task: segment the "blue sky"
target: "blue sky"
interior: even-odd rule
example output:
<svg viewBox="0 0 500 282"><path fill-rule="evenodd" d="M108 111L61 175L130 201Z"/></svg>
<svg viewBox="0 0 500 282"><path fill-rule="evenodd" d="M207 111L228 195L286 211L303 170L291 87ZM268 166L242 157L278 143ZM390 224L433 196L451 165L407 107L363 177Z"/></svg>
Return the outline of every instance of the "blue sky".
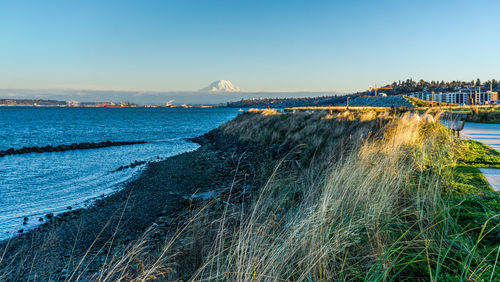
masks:
<svg viewBox="0 0 500 282"><path fill-rule="evenodd" d="M500 1L257 1L197 1L191 0L165 1L38 1L6 0L0 2L0 88L54 88L170 91L199 89L218 79L227 79L246 91L331 91L351 92L407 78L433 80L463 80L500 78L500 21L498 17Z"/></svg>

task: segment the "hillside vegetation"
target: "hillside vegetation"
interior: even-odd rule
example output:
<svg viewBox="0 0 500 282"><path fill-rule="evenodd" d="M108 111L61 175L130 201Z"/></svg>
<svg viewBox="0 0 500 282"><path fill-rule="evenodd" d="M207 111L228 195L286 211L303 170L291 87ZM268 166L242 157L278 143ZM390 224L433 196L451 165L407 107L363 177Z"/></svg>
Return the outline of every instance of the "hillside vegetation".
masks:
<svg viewBox="0 0 500 282"><path fill-rule="evenodd" d="M208 281L216 280L243 281L253 280L276 281L386 280L487 281L499 279L498 255L500 251L498 241L500 198L486 185L474 193L464 194L456 177L457 164L464 161L460 153L469 146L452 138L447 130L432 116L405 115L397 118L386 113L340 113L335 115L302 113L282 114L269 111L246 113L219 128L225 134L238 136L241 140L287 146L298 158L285 158L272 169L265 184L249 199L236 201L229 195L207 202L193 211L192 224L174 238L183 237L182 249L183 265L176 262L178 249L172 241L165 248L162 257L157 259L163 267L153 263L130 273L130 266L121 271L137 278L162 275L170 279L179 278ZM197 253L197 262L187 265L185 260Z"/></svg>
<svg viewBox="0 0 500 282"><path fill-rule="evenodd" d="M500 123L500 108L498 107L492 107L490 108L479 109L477 108L473 108L466 118L466 121L472 122L489 123L496 123L496 124Z"/></svg>
<svg viewBox="0 0 500 282"><path fill-rule="evenodd" d="M236 185L252 176L235 173L234 183L226 193L189 204L189 219L170 236L158 251L153 251L149 244L150 233L113 257L95 276L96 280L144 280L153 279L207 281L327 281L339 280L360 281L414 281L498 281L500 274L498 263L500 250L500 197L483 181L480 186L460 172L460 166L473 166L482 159L497 163L497 151L454 139L433 115L399 115L387 112L281 113L271 110L245 112L212 133L239 139L241 143L254 143L271 147L277 146L289 152L278 160L268 159L264 151L251 172L263 180L261 186L244 193L236 192ZM464 152L472 152L470 159Z"/></svg>
<svg viewBox="0 0 500 282"><path fill-rule="evenodd" d="M441 102L429 101L420 99L413 97L408 96L404 96L407 100L411 102L415 107L425 107L442 106L455 106L458 104Z"/></svg>
<svg viewBox="0 0 500 282"><path fill-rule="evenodd" d="M377 133L363 140L367 116L359 116L350 121L323 119L319 116L253 116L225 125L223 129L249 139L255 138L262 142L283 142L289 144L305 143L312 146L317 138L323 141L321 129L329 128L322 123L330 122L333 129L352 127L346 135L351 135L351 151L341 149L342 157L328 156L338 160L321 174L314 165L296 178L275 176L275 180L262 188L252 207L246 212L232 210L223 216L236 213L241 219L236 226L231 226L229 234L219 234L214 249L208 256L208 260L195 277L209 280L213 278L242 281L252 279L325 281L334 279L359 280L384 280L417 279L430 280L498 278L499 270L494 270L498 248L488 249L494 242L483 244L482 240L498 230L498 221L493 213L484 221L471 228L478 233L460 233L463 229L450 212L456 211L454 205L456 198L446 196L455 192L453 178L457 155L457 145L445 129L430 116L423 118L417 116L397 118L374 116L367 120L380 125L381 120L387 122L379 127L369 127ZM322 154L337 153L333 150L322 150L326 145L318 142ZM302 132L302 138L292 137L294 132ZM255 127L246 126L245 121L250 121Z"/></svg>

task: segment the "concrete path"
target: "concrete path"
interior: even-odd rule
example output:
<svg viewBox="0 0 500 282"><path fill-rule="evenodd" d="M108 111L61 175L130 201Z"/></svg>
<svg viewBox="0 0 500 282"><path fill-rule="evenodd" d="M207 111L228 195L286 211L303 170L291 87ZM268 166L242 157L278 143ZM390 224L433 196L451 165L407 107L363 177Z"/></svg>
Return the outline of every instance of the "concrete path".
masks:
<svg viewBox="0 0 500 282"><path fill-rule="evenodd" d="M480 170L483 174L489 183L495 191L500 191L500 169L492 168L480 168Z"/></svg>
<svg viewBox="0 0 500 282"><path fill-rule="evenodd" d="M494 124L476 123L466 122L464 128L460 133L463 137L481 142L495 149L496 150L500 151L500 124Z"/></svg>
<svg viewBox="0 0 500 282"><path fill-rule="evenodd" d="M495 124L473 123L466 122L464 128L461 132L462 137L466 139L472 139L483 143L495 149L496 150L500 151L500 124ZM480 168L481 172L483 173L487 180L495 191L500 191L500 169L490 168Z"/></svg>

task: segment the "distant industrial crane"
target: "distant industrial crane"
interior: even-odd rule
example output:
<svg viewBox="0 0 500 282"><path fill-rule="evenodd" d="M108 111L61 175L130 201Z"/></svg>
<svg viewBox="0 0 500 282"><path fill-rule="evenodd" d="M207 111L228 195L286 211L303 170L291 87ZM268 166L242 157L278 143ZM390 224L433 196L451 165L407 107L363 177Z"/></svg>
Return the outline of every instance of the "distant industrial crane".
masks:
<svg viewBox="0 0 500 282"><path fill-rule="evenodd" d="M378 90L383 89L393 89L392 86L393 85L387 85L389 86L379 87L370 87L370 93L373 89L374 91L375 89L374 96L377 96Z"/></svg>

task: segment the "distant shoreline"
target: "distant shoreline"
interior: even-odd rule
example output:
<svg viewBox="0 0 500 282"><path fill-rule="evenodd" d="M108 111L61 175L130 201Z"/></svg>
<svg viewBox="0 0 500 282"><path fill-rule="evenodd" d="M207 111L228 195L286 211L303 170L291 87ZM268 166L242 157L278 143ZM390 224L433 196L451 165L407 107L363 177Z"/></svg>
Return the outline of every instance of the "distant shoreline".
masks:
<svg viewBox="0 0 500 282"><path fill-rule="evenodd" d="M83 106L61 105L8 105L2 104L4 105L0 105L0 107L16 107L45 108L218 108L222 106L210 105L185 105L187 106L179 105L166 106L152 105L146 105L124 106Z"/></svg>

